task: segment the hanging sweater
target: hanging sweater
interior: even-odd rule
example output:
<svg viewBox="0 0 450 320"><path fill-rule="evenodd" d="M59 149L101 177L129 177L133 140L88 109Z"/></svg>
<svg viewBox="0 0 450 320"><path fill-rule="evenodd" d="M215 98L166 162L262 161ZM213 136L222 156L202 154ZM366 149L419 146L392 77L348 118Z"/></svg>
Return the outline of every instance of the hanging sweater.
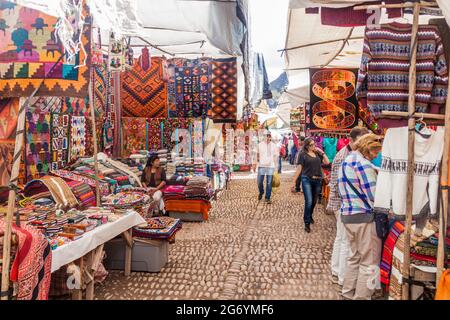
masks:
<svg viewBox="0 0 450 320"><path fill-rule="evenodd" d="M401 220L405 217L406 207L407 180L408 138L408 127L402 127L400 128L393 128L388 130L385 137L382 150L382 163L377 182L374 207L376 211L387 213L391 207L392 201L392 209L397 219ZM439 127L436 132L425 128L421 133L432 134L426 139L416 132L415 137L415 155L414 157L415 165L413 199L413 216L415 219L420 218L427 214L435 215L437 212L439 180L439 170L441 159L443 153L444 127Z"/></svg>
<svg viewBox="0 0 450 320"><path fill-rule="evenodd" d="M408 111L409 75L411 43L411 24L393 23L382 25L380 29L366 29L363 50L363 54L357 82L357 98L363 106L367 106L375 117L379 116L382 111ZM436 113L445 105L447 93L448 75L447 64L439 31L436 26L423 25L418 28L417 70L416 111Z"/></svg>

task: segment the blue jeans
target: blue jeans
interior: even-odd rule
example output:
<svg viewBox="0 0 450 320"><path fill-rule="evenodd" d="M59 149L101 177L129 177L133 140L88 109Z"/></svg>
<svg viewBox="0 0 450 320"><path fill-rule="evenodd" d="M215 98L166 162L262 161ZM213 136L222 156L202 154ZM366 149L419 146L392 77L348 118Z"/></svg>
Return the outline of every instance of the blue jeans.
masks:
<svg viewBox="0 0 450 320"><path fill-rule="evenodd" d="M307 177L302 177L302 185L305 201L304 217L304 221L305 225L310 225L314 210L316 204L321 191L322 183L322 179L311 179Z"/></svg>
<svg viewBox="0 0 450 320"><path fill-rule="evenodd" d="M260 168L262 167L258 168L258 175L257 180L259 192L260 197L264 194L264 178L267 177L266 180L265 200L270 200L272 191L272 184L274 169L272 168Z"/></svg>
<svg viewBox="0 0 450 320"><path fill-rule="evenodd" d="M282 172L282 158L280 154L278 162L278 173L281 174Z"/></svg>

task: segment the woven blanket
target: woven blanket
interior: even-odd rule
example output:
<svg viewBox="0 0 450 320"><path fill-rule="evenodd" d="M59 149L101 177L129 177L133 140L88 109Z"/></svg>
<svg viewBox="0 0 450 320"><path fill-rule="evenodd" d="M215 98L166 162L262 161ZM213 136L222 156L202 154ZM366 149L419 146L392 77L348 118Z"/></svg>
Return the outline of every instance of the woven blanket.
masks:
<svg viewBox="0 0 450 320"><path fill-rule="evenodd" d="M203 124L202 120L195 120L193 124L193 154L194 158L202 158L203 156Z"/></svg>
<svg viewBox="0 0 450 320"><path fill-rule="evenodd" d="M63 98L59 97L36 97L38 98L33 98L29 109L41 113L62 113Z"/></svg>
<svg viewBox="0 0 450 320"><path fill-rule="evenodd" d="M172 237L182 227L181 220L168 217L155 217L147 220L147 227L137 227L133 228L133 236L148 239L167 239Z"/></svg>
<svg viewBox="0 0 450 320"><path fill-rule="evenodd" d="M1 142L0 145L0 186L5 186L9 184L10 177L12 168L13 157L14 153L15 143L13 142Z"/></svg>
<svg viewBox="0 0 450 320"><path fill-rule="evenodd" d="M127 71L122 74L121 79L122 88L121 93L121 97L123 109L123 116L152 118L157 117L167 117L167 83L163 81L163 67L162 58L152 57L152 61L151 68L146 71L142 69L141 65L137 61L134 65L132 69Z"/></svg>
<svg viewBox="0 0 450 320"><path fill-rule="evenodd" d="M94 106L96 111L100 114L106 112L109 101L109 95L111 91L109 84L109 75L106 64L95 66L94 71L93 81L94 93Z"/></svg>
<svg viewBox="0 0 450 320"><path fill-rule="evenodd" d="M387 238L385 241L382 256L380 267L380 282L386 285L386 290L389 290L390 279L392 263L393 253L396 243L399 237L404 231L404 227L403 223L398 221L393 225Z"/></svg>
<svg viewBox="0 0 450 320"><path fill-rule="evenodd" d="M168 113L169 117L178 117L177 108L176 98L177 94L176 95L175 76L175 68L182 67L186 64L188 60L183 58L175 58L167 61L168 66L167 70L168 80Z"/></svg>
<svg viewBox="0 0 450 320"><path fill-rule="evenodd" d="M67 185L70 187L74 194L80 204L80 209L85 209L91 207L95 207L96 205L96 199L95 194L92 188L88 185L82 182L76 181L67 181Z"/></svg>
<svg viewBox="0 0 450 320"><path fill-rule="evenodd" d="M153 151L155 151L161 148L162 144L161 123L164 119L157 118L153 118L151 119L147 119L148 127L148 150Z"/></svg>
<svg viewBox="0 0 450 320"><path fill-rule="evenodd" d="M96 181L92 178L72 172L73 171L64 170L58 169L60 170L52 170L51 173L56 176L60 177L66 180L70 180L83 182L90 186L90 187L95 188L96 186ZM107 182L103 181L99 181L99 185L101 194L103 196L108 195L110 194L109 185Z"/></svg>
<svg viewBox="0 0 450 320"><path fill-rule="evenodd" d="M45 176L41 180L49 190L55 202L64 206L72 208L77 206L78 202L75 196L72 191L67 184L63 179L59 177Z"/></svg>
<svg viewBox="0 0 450 320"><path fill-rule="evenodd" d="M52 114L52 118L51 123L52 123L51 132L51 166L52 170L62 168L66 166L68 159L69 135L69 115Z"/></svg>
<svg viewBox="0 0 450 320"><path fill-rule="evenodd" d="M51 117L50 113L43 114L38 112L32 111L31 109L26 112L26 159L25 157L27 181L45 176L49 171L51 156L50 125Z"/></svg>
<svg viewBox="0 0 450 320"><path fill-rule="evenodd" d="M30 96L35 89L39 86L45 77L45 81L38 92L37 96L61 96L86 97L88 93L89 75L89 58L84 66L76 67L84 64L85 58L90 56L90 43L91 23L86 24L82 36L84 48L70 62L64 48L55 40L54 33L58 19L36 10L19 6L10 1L2 0L0 9L0 97L11 97ZM50 72L55 63L56 67Z"/></svg>
<svg viewBox="0 0 450 320"><path fill-rule="evenodd" d="M195 117L205 117L211 105L211 61L208 59L196 59L184 66L180 67L175 67L175 94L176 112L178 117L188 118Z"/></svg>
<svg viewBox="0 0 450 320"><path fill-rule="evenodd" d="M227 122L236 122L237 116L237 67L236 58L232 58L228 59L217 59L213 61L212 70L212 117L213 121L222 123Z"/></svg>
<svg viewBox="0 0 450 320"><path fill-rule="evenodd" d="M134 151L145 150L147 149L147 118L138 118L122 117L122 134L123 144L122 157L129 157Z"/></svg>
<svg viewBox="0 0 450 320"><path fill-rule="evenodd" d="M71 119L71 132L70 155L70 161L74 161L81 157L85 157L86 137L86 119L82 116L73 116Z"/></svg>
<svg viewBox="0 0 450 320"><path fill-rule="evenodd" d="M172 141L172 135L176 130L177 129L189 129L190 124L193 122L193 119L181 118L171 118L167 119L163 119L163 124L164 128L163 135L163 148L169 150L170 153L175 145L175 141Z"/></svg>
<svg viewBox="0 0 450 320"><path fill-rule="evenodd" d="M188 212L201 213L204 220L208 220L208 216L211 205L209 201L199 200L166 200L165 205L166 211L171 212Z"/></svg>
<svg viewBox="0 0 450 320"><path fill-rule="evenodd" d="M17 300L47 300L51 281L51 263L52 255L49 243L40 231L24 224L20 229L13 224L12 231L18 238L18 248L12 266L10 276L11 281L18 284ZM0 233L4 233L5 227L4 219L0 219Z"/></svg>

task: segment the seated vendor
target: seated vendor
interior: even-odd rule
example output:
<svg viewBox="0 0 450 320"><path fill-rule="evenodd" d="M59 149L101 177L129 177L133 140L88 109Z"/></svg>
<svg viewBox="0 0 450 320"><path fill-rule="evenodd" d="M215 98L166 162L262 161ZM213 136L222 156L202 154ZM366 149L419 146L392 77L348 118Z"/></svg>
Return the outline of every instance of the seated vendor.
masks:
<svg viewBox="0 0 450 320"><path fill-rule="evenodd" d="M164 169L160 167L160 158L156 155L151 155L148 160L145 168L142 174L141 181L146 188L150 188L150 194L154 200L158 202L157 209L158 207L159 213L164 213L164 207L163 194L161 190L165 187L166 183L166 173Z"/></svg>

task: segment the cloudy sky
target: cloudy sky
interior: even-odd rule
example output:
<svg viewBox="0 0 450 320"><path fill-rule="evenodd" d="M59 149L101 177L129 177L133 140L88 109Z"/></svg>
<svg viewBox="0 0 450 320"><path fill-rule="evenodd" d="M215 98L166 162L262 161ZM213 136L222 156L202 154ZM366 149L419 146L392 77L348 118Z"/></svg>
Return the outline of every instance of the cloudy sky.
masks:
<svg viewBox="0 0 450 320"><path fill-rule="evenodd" d="M252 42L254 51L263 53L270 82L274 80L283 72L284 66L284 59L277 50L284 48L286 34L287 18L287 12L289 0L250 0L250 7L252 31Z"/></svg>

